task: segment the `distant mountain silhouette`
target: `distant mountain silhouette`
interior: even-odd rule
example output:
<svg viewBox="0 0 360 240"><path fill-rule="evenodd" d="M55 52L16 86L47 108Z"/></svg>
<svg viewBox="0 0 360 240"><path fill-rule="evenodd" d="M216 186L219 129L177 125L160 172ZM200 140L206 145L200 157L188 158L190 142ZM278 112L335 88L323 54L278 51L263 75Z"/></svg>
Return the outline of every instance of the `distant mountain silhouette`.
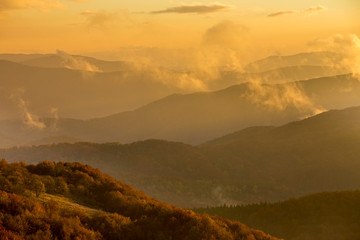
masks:
<svg viewBox="0 0 360 240"><path fill-rule="evenodd" d="M204 90L213 91L225 88L237 84L249 82L257 82L269 84L289 82L346 73L346 70L319 65L303 65L289 66L262 72L253 73L238 71L221 71L213 76L211 80L204 80L189 72L178 72L164 69L136 66L132 63L121 61L105 61L83 56L60 54L0 54L0 76L2 80L0 91L0 119L11 119L20 117L21 113L14 99L10 99L10 95L21 95L28 106L29 110L37 116L46 117L51 116L50 109L57 108L61 117L79 118L84 119L103 116L122 111L135 109L148 103L174 93L190 93L199 91L199 89L191 87L191 79L188 88L183 82L186 77L197 78L204 81Z"/></svg>
<svg viewBox="0 0 360 240"><path fill-rule="evenodd" d="M279 125L313 115L321 109L337 109L360 104L360 82L349 75L343 75L335 77L323 78L280 85L261 85L259 89L247 83L230 87L221 91L180 95L172 95L133 111L125 112L101 118L80 122L59 121L58 128L66 134L93 141L109 141L130 142L150 138L154 138L196 144L221 135L251 126L268 125ZM277 102L277 94L287 102ZM265 104L270 101L275 101L270 106Z"/></svg>
<svg viewBox="0 0 360 240"><path fill-rule="evenodd" d="M45 56L33 59L27 60L21 62L22 64L35 67L56 68L61 68L72 67L76 68L76 64L75 66L68 65L72 62L69 63L67 58L72 58L75 62L78 61L87 63L97 68L98 71L103 72L107 72L130 71L134 71L135 67L130 63L122 61L105 61L89 57L74 55L70 55L64 58L58 55L48 55L50 56ZM85 70L87 69L82 69Z"/></svg>
<svg viewBox="0 0 360 240"><path fill-rule="evenodd" d="M330 52L304 52L306 53L301 53L293 55L285 56L271 56L251 63L245 66L245 71L252 72L260 72L267 71L280 68L294 66L310 65L317 66L334 66L341 61L342 56L336 53Z"/></svg>
<svg viewBox="0 0 360 240"><path fill-rule="evenodd" d="M134 67L131 63L123 61L105 61L90 57L77 55L69 55L65 53L61 54L0 54L0 59L14 62L29 66L35 67L48 68L62 68L77 67L75 66L71 66L71 63L75 64L78 63L87 63L91 65L96 67L100 71L105 72L128 71L133 71Z"/></svg>
<svg viewBox="0 0 360 240"><path fill-rule="evenodd" d="M36 140L29 143L27 144L32 145L44 145L48 144L65 143L72 143L81 142L82 140L78 138L74 138L69 136L49 136L51 137L47 137Z"/></svg>
<svg viewBox="0 0 360 240"><path fill-rule="evenodd" d="M12 62L0 60L0 74L1 78L0 99L0 119L16 118L22 115L18 108L16 99L11 99L11 95L20 95L28 104L29 110L39 116L51 116L50 112L51 108L57 108L60 116L65 117L86 118L107 115L116 111L121 111L135 108L178 91L176 87L166 85L143 72L83 72L76 70L61 68L45 68L31 67Z"/></svg>
<svg viewBox="0 0 360 240"><path fill-rule="evenodd" d="M294 67L294 70L303 70L301 74L307 75L306 72L312 69L316 71L321 71L320 67L325 68L330 67L334 71L344 71L344 69L335 69L331 67L337 64L341 60L341 56L338 54L330 52L306 52L287 56L270 56L266 58L258 60L248 64L244 68L245 72L253 73L257 72L257 73L273 71L278 69ZM66 62L67 58L72 58L75 60L84 61L97 67L101 71L107 72L118 71L123 71L134 70L134 67L132 63L124 61L106 61L90 57L78 55L72 55L60 52L57 54L0 54L0 59L24 64L25 65L36 67L51 68L62 68L66 67ZM326 76L328 75L322 75L316 76L301 78L303 79ZM302 80L300 79L292 79L295 80Z"/></svg>
<svg viewBox="0 0 360 240"><path fill-rule="evenodd" d="M52 55L53 54L6 54L2 53L1 55L0 53L0 59L3 60L19 63L25 61L31 60L33 59L40 58Z"/></svg>
<svg viewBox="0 0 360 240"><path fill-rule="evenodd" d="M89 141L102 142L116 141L126 143L152 138L183 142L193 144L198 144L225 134L252 126L273 125L280 125L292 121L302 119L328 109L339 109L360 104L360 82L349 74L315 79L281 84L259 84L247 83L236 85L216 92L201 92L190 94L177 94L171 95L132 111L123 112L105 117L87 120L63 119L40 119L47 127L41 130L33 129L17 123L0 122L0 129L5 134L24 139L17 144L24 144L42 138L57 135L64 135ZM73 112L80 108L79 100L81 96L69 93L66 97L68 106L73 107ZM64 85L62 89L49 84L49 88L58 94L72 92ZM83 96L83 104L92 107L92 99L97 102L89 93ZM34 97L44 105L39 88L34 88ZM103 86L94 83L91 91L95 94ZM77 90L81 91L82 87L80 83ZM59 104L63 98L59 95ZM114 88L115 97L118 90ZM123 98L127 95L119 97Z"/></svg>
<svg viewBox="0 0 360 240"><path fill-rule="evenodd" d="M214 90L223 88L227 86L235 85L240 83L253 82L258 82L270 84L282 83L289 82L293 82L297 81L323 77L328 77L338 75L345 74L349 72L349 70L324 66L300 65L295 66L291 66L283 67L262 72L253 72L231 71L223 71L219 73L219 77L214 81L210 81L208 84L210 89Z"/></svg>

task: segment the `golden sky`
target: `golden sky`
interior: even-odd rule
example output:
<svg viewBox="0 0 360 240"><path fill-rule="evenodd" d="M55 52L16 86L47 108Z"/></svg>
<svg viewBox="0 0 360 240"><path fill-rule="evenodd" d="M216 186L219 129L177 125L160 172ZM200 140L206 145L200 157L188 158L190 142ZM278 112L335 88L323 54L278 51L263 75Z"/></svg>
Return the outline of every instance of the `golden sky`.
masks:
<svg viewBox="0 0 360 240"><path fill-rule="evenodd" d="M101 55L105 58L116 59L121 50L130 48L189 49L211 46L235 50L244 55L245 60L255 57L281 53L288 54L306 50L307 43L317 38L324 38L336 34L355 34L360 36L360 0L299 0L295 1L283 0L255 0L249 1L241 0L199 1L155 0L151 1L139 0L126 1L122 0L0 0L0 53L53 53L58 49L75 54Z"/></svg>

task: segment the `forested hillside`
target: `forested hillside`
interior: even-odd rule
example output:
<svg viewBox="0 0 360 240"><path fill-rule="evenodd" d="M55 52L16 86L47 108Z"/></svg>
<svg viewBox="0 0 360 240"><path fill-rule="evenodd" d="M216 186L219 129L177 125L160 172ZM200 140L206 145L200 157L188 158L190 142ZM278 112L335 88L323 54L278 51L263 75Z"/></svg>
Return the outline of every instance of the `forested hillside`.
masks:
<svg viewBox="0 0 360 240"><path fill-rule="evenodd" d="M12 161L22 160L28 163L36 163L44 160L78 162L91 165L101 169L108 174L146 192L148 194L162 201L186 207L197 206L217 205L223 203L217 198L213 198L212 190L217 187L217 181L224 176L196 147L184 144L157 140L149 140L125 145L117 143L98 144L94 143L77 143L73 144L65 143L53 145L47 145L1 150L0 156Z"/></svg>
<svg viewBox="0 0 360 240"><path fill-rule="evenodd" d="M100 239L222 239L226 240L230 239L269 240L276 239L259 231L251 229L238 222L232 222L219 217L210 217L159 202L151 198L127 185L117 181L95 169L87 165L82 165L78 163L65 163L43 162L37 165L27 165L23 163L8 164L4 159L0 163L0 231L1 239ZM57 199L61 196L85 206L72 209L68 207L71 203L58 202ZM47 197L52 196L49 201L42 197L45 193Z"/></svg>
<svg viewBox="0 0 360 240"><path fill-rule="evenodd" d="M265 231L288 240L328 240L333 239L352 240L360 238L360 191L346 191L342 192L332 192L320 193L286 201L272 204L266 203L243 206L226 206L209 208L197 209L195 211L224 217L231 220L243 222L251 226Z"/></svg>

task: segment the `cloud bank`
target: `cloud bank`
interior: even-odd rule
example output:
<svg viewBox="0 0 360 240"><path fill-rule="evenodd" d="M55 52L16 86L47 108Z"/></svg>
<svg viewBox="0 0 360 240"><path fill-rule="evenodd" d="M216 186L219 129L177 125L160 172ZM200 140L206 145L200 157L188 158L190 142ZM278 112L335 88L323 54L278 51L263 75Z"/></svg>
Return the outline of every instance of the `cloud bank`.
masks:
<svg viewBox="0 0 360 240"><path fill-rule="evenodd" d="M290 15L298 13L304 13L311 14L316 13L321 11L325 11L329 9L322 5L318 5L316 6L310 7L302 11L296 11L292 10L284 11L280 11L268 14L267 17L279 17L287 15Z"/></svg>
<svg viewBox="0 0 360 240"><path fill-rule="evenodd" d="M311 50L320 51L327 51L336 53L340 55L342 59L333 67L338 68L346 68L351 72L360 80L360 41L359 37L355 34L337 34L326 38L319 38L307 43Z"/></svg>
<svg viewBox="0 0 360 240"><path fill-rule="evenodd" d="M304 114L303 118L319 114L327 110L319 106L318 106L305 94L303 90L298 84L294 83L275 85L271 85L263 84L259 81L252 81L248 83L249 90L245 96L249 101L258 105L263 106L268 109L278 111L283 111L289 108L295 108L300 112Z"/></svg>
<svg viewBox="0 0 360 240"><path fill-rule="evenodd" d="M211 13L229 10L232 6L221 4L212 4L210 5L184 5L176 7L168 8L163 10L155 11L151 12L151 14L156 14L173 13L184 14L191 13L202 14Z"/></svg>
<svg viewBox="0 0 360 240"><path fill-rule="evenodd" d="M232 21L222 21L205 30L202 36L202 41L196 47L188 49L167 50L161 49L154 49L139 56L134 52L123 54L123 56L128 55L131 57L131 62L136 67L138 72L143 72L148 75L150 79L161 82L165 85L186 91L204 91L216 89L227 86L224 82L220 80L224 71L230 71L241 72L243 68L244 56L249 50L247 46L249 38L249 29L243 25ZM129 60L125 56L123 60Z"/></svg>
<svg viewBox="0 0 360 240"><path fill-rule="evenodd" d="M207 45L216 45L225 47L238 48L240 44L241 44L248 34L250 30L246 27L240 24L230 21L223 21L207 29L203 37L203 43Z"/></svg>
<svg viewBox="0 0 360 240"><path fill-rule="evenodd" d="M94 65L93 65L81 57L75 57L63 51L59 50L57 50L56 53L62 60L62 62L65 68L76 70L84 71L89 72L101 72L101 70L97 67Z"/></svg>
<svg viewBox="0 0 360 240"><path fill-rule="evenodd" d="M320 5L317 6L311 7L305 10L306 13L312 13L322 11L328 10L329 9L324 6Z"/></svg>
<svg viewBox="0 0 360 240"><path fill-rule="evenodd" d="M106 27L106 24L114 20L116 16L116 13L112 13L102 10L104 11L85 11L79 14L85 18L86 25L90 28L101 28L99 29Z"/></svg>
<svg viewBox="0 0 360 240"><path fill-rule="evenodd" d="M37 9L44 10L55 8L60 8L64 7L64 1L62 0L1 0L0 3L0 12L11 10L33 8ZM65 1L80 2L85 2L89 0L67 0Z"/></svg>
<svg viewBox="0 0 360 240"><path fill-rule="evenodd" d="M288 15L296 13L296 11L278 11L280 12L276 12L268 14L268 17L278 17L286 15Z"/></svg>

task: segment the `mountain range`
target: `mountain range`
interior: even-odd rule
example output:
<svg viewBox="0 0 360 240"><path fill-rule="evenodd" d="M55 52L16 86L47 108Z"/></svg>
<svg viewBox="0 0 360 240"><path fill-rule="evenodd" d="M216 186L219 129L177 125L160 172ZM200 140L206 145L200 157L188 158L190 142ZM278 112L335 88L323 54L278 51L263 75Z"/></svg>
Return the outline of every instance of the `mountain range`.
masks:
<svg viewBox="0 0 360 240"><path fill-rule="evenodd" d="M357 173L360 169L358 145L360 144L360 106L341 110L333 110L299 121L292 122L278 127L272 126L252 127L209 141L197 146L161 140L150 140L135 142L130 144L108 143L103 144L89 143L67 143L5 149L0 151L0 157L13 161L21 160L30 163L44 160L61 161L75 161L93 165L107 173L126 182L160 200L185 207L211 206L225 204L246 204L267 201L273 202L312 193L326 191L351 190L360 188L360 178Z"/></svg>
<svg viewBox="0 0 360 240"><path fill-rule="evenodd" d="M280 125L288 122L305 118L330 109L339 109L352 106L360 105L360 81L350 74L279 84L266 84L250 82L232 86L228 88L212 92L200 92L188 94L174 94L158 100L132 111L128 111L103 117L86 120L59 118L45 118L37 120L29 119L31 113L22 104L23 120L0 121L0 129L3 134L13 137L18 140L5 146L27 144L40 139L59 136L67 136L87 141L102 142L110 142L114 141L126 143L152 138L196 144L221 136L234 131L252 126L271 125ZM74 111L80 108L75 99L67 98L69 106L73 107ZM61 95L60 87L50 84L54 90ZM43 102L41 95L36 95L39 102ZM91 96L84 96L84 102L88 103L86 99ZM38 93L39 89L34 87L34 93ZM93 91L98 91L99 87L94 87ZM40 124L41 128L31 125ZM4 107L9 107L5 100ZM70 96L77 96L71 92ZM95 107L90 103L90 108ZM92 91L87 90L87 94ZM99 104L98 100L93 100Z"/></svg>
<svg viewBox="0 0 360 240"><path fill-rule="evenodd" d="M28 109L34 116L47 117L53 116L50 109L57 109L59 115L64 118L75 118L86 119L108 115L117 112L135 109L166 96L176 93L191 93L199 91L216 91L236 84L253 81L269 83L270 84L295 81L314 78L348 73L347 69L328 66L317 60L317 53L307 53L309 59L313 54L315 59L305 66L302 61L291 61L293 65L286 65L280 64L274 69L269 70L265 67L257 72L250 72L235 70L215 70L212 75L190 71L177 71L123 61L106 61L84 56L71 55L61 52L57 54L0 54L0 76L2 80L0 88L0 119L21 119L22 110L18 107L19 97L25 103ZM285 62L293 56L282 57Z"/></svg>

